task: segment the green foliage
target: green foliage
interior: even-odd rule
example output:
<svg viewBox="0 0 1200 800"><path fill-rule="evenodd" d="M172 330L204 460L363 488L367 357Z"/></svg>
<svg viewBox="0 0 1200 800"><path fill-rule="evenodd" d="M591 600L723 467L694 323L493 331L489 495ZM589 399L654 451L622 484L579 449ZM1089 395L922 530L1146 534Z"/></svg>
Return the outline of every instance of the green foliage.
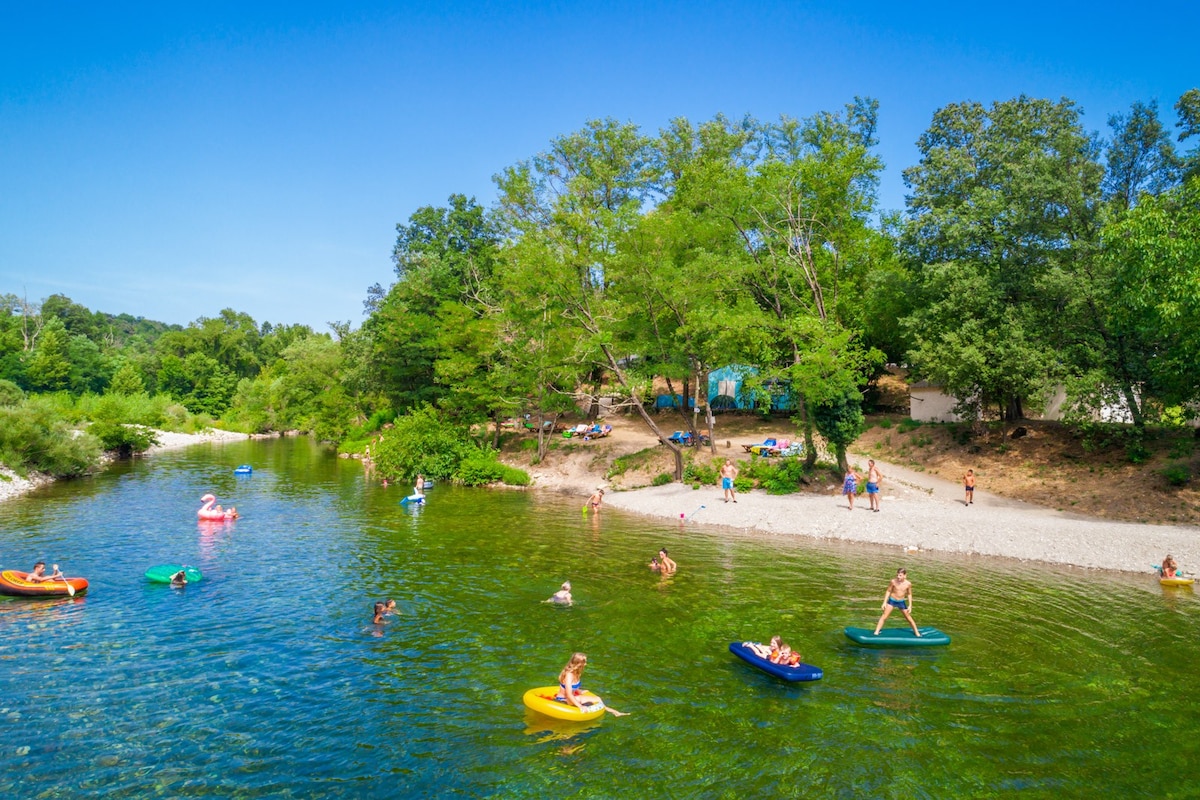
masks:
<svg viewBox="0 0 1200 800"><path fill-rule="evenodd" d="M814 406L811 410L814 425L819 432L834 449L840 465L845 466L845 454L847 449L863 432L864 418L861 406L861 398L857 392L850 392L840 397Z"/></svg>
<svg viewBox="0 0 1200 800"><path fill-rule="evenodd" d="M99 461L100 446L95 438L87 434L77 435L58 412L54 405L35 398L14 406L0 407L0 462L17 471L32 469L44 472L55 477L65 477L81 475L93 468Z"/></svg>
<svg viewBox="0 0 1200 800"><path fill-rule="evenodd" d="M905 418L899 422L897 429L899 433L906 433L919 427L923 424L921 421L910 418Z"/></svg>
<svg viewBox="0 0 1200 800"><path fill-rule="evenodd" d="M657 447L651 447L613 459L606 474L610 478L621 475L630 470L638 468L646 464L660 453L661 449Z"/></svg>
<svg viewBox="0 0 1200 800"><path fill-rule="evenodd" d="M714 485L718 483L719 473L719 468L714 464L704 464L692 459L686 464L683 477L686 482L707 485Z"/></svg>
<svg viewBox="0 0 1200 800"><path fill-rule="evenodd" d="M383 434L373 452L374 464L381 474L393 479L408 480L421 473L429 478L447 480L453 478L463 460L479 451L464 426L457 425L431 406L426 405L414 409L396 419L394 427Z"/></svg>
<svg viewBox="0 0 1200 800"><path fill-rule="evenodd" d="M1186 485L1191 479L1191 471L1188 465L1184 463L1175 463L1163 469L1162 474L1170 486L1180 487Z"/></svg>
<svg viewBox="0 0 1200 800"><path fill-rule="evenodd" d="M109 387L109 392L120 395L131 395L143 393L145 388L140 372L131 364L127 362L121 365L114 374Z"/></svg>
<svg viewBox="0 0 1200 800"><path fill-rule="evenodd" d="M116 451L121 458L127 458L136 453L144 452L159 441L153 430L142 426L103 421L98 421L89 426L88 433L97 438L105 450Z"/></svg>
<svg viewBox="0 0 1200 800"><path fill-rule="evenodd" d="M663 472L655 476L652 480L652 486L661 486L674 482L674 477L669 473Z"/></svg>
<svg viewBox="0 0 1200 800"><path fill-rule="evenodd" d="M893 421L889 418L882 418L877 423L880 428L885 430L893 428Z"/></svg>
<svg viewBox="0 0 1200 800"><path fill-rule="evenodd" d="M25 395L18 385L11 381L0 379L0 407L17 405L24 401Z"/></svg>

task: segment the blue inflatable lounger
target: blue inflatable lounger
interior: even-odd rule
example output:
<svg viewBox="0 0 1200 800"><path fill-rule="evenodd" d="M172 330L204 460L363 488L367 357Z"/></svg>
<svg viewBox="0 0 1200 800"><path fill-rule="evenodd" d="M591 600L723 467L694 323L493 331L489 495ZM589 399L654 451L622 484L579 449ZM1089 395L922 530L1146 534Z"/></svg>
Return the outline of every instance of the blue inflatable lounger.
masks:
<svg viewBox="0 0 1200 800"><path fill-rule="evenodd" d="M247 475L252 474L252 466L244 464L239 466L234 469L234 475Z"/></svg>
<svg viewBox="0 0 1200 800"><path fill-rule="evenodd" d="M823 670L818 667L803 663L793 666L774 663L758 655L745 643L734 642L729 645L729 651L747 662L769 674L787 681L815 681L823 678Z"/></svg>
<svg viewBox="0 0 1200 800"><path fill-rule="evenodd" d="M921 636L917 637L910 628L885 628L876 636L873 629L850 627L845 627L845 635L859 645L890 647L925 647L950 645L950 636L933 627L919 627Z"/></svg>

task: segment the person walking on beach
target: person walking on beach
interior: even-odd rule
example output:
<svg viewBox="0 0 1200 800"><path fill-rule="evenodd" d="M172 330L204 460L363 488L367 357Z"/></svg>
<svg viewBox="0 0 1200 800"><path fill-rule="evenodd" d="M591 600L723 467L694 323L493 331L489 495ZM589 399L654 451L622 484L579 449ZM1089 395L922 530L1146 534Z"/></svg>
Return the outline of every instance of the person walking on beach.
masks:
<svg viewBox="0 0 1200 800"><path fill-rule="evenodd" d="M973 469L968 469L963 478L964 482L965 498L964 505L973 504L973 495L976 484L976 478Z"/></svg>
<svg viewBox="0 0 1200 800"><path fill-rule="evenodd" d="M879 634L886 620L894 609L900 609L917 637L922 636L912 617L911 610L913 604L912 593L912 584L907 578L906 569L902 568L897 571L896 577L891 580L886 591L883 603L881 607L882 613L874 631L875 636Z"/></svg>
<svg viewBox="0 0 1200 800"><path fill-rule="evenodd" d="M871 510L877 513L880 509L879 486L882 479L882 474L876 466L874 460L869 460L866 481L866 491L868 495Z"/></svg>
<svg viewBox="0 0 1200 800"><path fill-rule="evenodd" d="M842 490L842 494L847 497L850 511L853 511L854 502L857 491L857 484L859 477L851 466L845 474Z"/></svg>
<svg viewBox="0 0 1200 800"><path fill-rule="evenodd" d="M726 459L725 463L720 470L720 474L724 496L724 502L728 503L731 500L736 503L737 501L734 486L734 481L737 476L739 471L730 459Z"/></svg>

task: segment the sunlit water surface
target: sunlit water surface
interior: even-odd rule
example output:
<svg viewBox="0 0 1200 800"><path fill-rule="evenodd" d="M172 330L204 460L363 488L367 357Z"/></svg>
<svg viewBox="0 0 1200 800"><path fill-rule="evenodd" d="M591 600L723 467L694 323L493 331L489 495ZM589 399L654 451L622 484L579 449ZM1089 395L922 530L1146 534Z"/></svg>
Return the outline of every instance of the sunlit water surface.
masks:
<svg viewBox="0 0 1200 800"><path fill-rule="evenodd" d="M130 464L0 505L0 567L26 569L40 557L92 581L88 594L69 600L0 599L0 793L14 797L795 797L931 797L1197 796L1200 731L1197 702L1200 605L1191 590L1164 590L1146 578L708 530L605 511L601 520L580 515L580 500L523 492L433 488L424 509L398 505L406 491L365 480L362 468L304 440L194 447ZM917 621L952 633L953 645L921 652L857 648L843 637L843 626L873 624L887 579L903 563L915 582ZM629 715L580 726L548 720L524 709L520 696L528 687L551 684L574 649L590 655L586 685ZM727 644L779 632L826 672L821 682L789 686L732 657ZM145 568L170 561L197 565L205 579L180 591L143 580ZM244 514L233 524L200 525L193 513L207 490ZM660 546L668 546L681 571L664 580L644 566ZM379 632L370 623L371 603L394 597L401 613ZM565 610L540 603L569 578L578 604ZM255 465L249 479L231 474L243 462Z"/></svg>

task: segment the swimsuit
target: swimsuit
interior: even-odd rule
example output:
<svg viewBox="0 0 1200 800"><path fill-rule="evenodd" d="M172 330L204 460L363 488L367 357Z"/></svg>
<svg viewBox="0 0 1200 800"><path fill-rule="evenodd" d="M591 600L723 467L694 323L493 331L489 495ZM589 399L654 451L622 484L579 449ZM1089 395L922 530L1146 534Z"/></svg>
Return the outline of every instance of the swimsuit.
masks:
<svg viewBox="0 0 1200 800"><path fill-rule="evenodd" d="M878 485L879 484L869 481L866 484L866 490L868 494L875 494L879 492Z"/></svg>
<svg viewBox="0 0 1200 800"><path fill-rule="evenodd" d="M889 597L887 601L890 606L903 610L907 610L907 599L901 599L899 600Z"/></svg>
<svg viewBox="0 0 1200 800"><path fill-rule="evenodd" d="M843 494L849 494L855 492L856 488L856 480L852 477L846 477L843 488Z"/></svg>
<svg viewBox="0 0 1200 800"><path fill-rule="evenodd" d="M565 696L565 685L560 682L560 692L555 698L556 701L566 703L568 702ZM580 692L581 681L572 684L571 689L574 694L579 694Z"/></svg>
<svg viewBox="0 0 1200 800"><path fill-rule="evenodd" d="M722 477L722 490L732 490L733 486L732 478L726 477Z"/></svg>

